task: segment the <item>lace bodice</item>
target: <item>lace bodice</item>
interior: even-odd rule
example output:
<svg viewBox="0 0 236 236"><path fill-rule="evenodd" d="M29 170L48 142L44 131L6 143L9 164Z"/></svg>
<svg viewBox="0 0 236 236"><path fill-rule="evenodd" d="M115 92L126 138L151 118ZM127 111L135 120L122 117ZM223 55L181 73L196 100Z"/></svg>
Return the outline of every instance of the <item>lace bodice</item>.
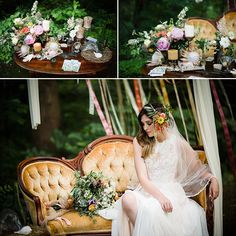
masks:
<svg viewBox="0 0 236 236"><path fill-rule="evenodd" d="M151 180L155 182L171 182L175 180L177 161L177 157L178 157L175 142L176 144L176 137L173 135L160 143L156 143L156 144L153 149L153 153L148 157L145 160L145 162L147 170L150 180Z"/></svg>

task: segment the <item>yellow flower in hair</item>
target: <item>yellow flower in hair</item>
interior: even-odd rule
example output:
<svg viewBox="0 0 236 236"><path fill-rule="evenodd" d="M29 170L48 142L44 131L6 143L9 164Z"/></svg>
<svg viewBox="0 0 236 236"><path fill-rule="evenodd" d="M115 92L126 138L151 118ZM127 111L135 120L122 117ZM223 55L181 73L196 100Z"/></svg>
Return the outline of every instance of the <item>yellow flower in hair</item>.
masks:
<svg viewBox="0 0 236 236"><path fill-rule="evenodd" d="M91 204L90 206L89 204L88 210L90 211L94 211L96 208L95 204Z"/></svg>
<svg viewBox="0 0 236 236"><path fill-rule="evenodd" d="M165 119L163 117L159 116L157 119L157 123L161 125L165 122Z"/></svg>

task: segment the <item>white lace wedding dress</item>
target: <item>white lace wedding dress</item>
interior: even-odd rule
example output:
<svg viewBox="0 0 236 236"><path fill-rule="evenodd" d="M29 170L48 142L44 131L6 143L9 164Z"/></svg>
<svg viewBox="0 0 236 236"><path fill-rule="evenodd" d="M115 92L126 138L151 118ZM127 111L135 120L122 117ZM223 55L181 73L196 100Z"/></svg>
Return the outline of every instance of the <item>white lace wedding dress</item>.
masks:
<svg viewBox="0 0 236 236"><path fill-rule="evenodd" d="M207 236L208 234L205 213L202 207L195 202L195 201L188 198L181 184L176 181L176 171L178 159L176 144L176 137L173 135L161 143L157 143L154 148L154 153L144 160L145 162L149 178L157 187L171 202L174 210L170 213L165 213L162 209L159 202L144 190L140 185L132 192L136 198L138 209L134 228L129 223L128 218L123 211L120 199L116 202L114 208L100 213L104 218L113 219L112 228L112 236L181 236Z"/></svg>

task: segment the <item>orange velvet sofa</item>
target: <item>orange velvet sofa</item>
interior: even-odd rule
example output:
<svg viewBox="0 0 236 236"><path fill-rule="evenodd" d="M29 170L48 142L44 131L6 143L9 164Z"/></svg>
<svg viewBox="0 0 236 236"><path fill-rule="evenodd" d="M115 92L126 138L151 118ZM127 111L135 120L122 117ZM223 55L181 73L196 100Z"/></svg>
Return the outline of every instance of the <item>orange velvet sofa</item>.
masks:
<svg viewBox="0 0 236 236"><path fill-rule="evenodd" d="M135 171L133 159L134 158L132 142L133 138L125 135L113 135L101 137L91 143L73 159L69 159L52 157L33 157L22 161L17 167L18 175L18 182L32 220L33 224L37 225L41 225L45 223L45 218L47 214L47 210L44 203L57 200L62 196L68 196L74 185L74 171L79 170L85 175L93 171L102 171L105 176L113 179L116 183L116 190L119 192L124 192L128 186L137 184L137 177ZM66 224L66 222L57 220L51 220L46 223L45 226L51 235L101 235L99 236L111 235L111 221L98 216L95 217L95 223L90 217L84 216L80 216L76 211L73 210L63 213L63 218L69 219L71 225ZM195 197L195 200L205 209L207 217L209 231L211 235L213 225L213 209L208 198L205 190ZM204 162L206 161L204 151L198 150L200 159Z"/></svg>

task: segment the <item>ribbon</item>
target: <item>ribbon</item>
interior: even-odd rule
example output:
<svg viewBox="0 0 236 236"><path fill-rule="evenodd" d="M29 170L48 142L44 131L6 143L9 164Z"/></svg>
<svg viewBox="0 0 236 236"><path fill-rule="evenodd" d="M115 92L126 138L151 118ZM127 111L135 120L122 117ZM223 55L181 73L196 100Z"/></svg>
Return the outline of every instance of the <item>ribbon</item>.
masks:
<svg viewBox="0 0 236 236"><path fill-rule="evenodd" d="M221 88L225 98L227 104L229 108L230 113L233 121L235 121L234 116L233 114L231 105L229 101L228 96L225 89L223 84L221 80L219 80L219 84Z"/></svg>
<svg viewBox="0 0 236 236"><path fill-rule="evenodd" d="M161 79L160 82L160 84L163 96L164 104L166 105L170 105L170 104L167 91L165 85L165 83L163 79Z"/></svg>
<svg viewBox="0 0 236 236"><path fill-rule="evenodd" d="M213 80L210 80L210 82L212 90L214 96L218 111L219 111L220 116L223 128L225 138L226 142L228 157L231 169L236 182L236 166L234 154L232 146L232 143L228 127L226 119L224 114L223 109L221 105L217 91Z"/></svg>
<svg viewBox="0 0 236 236"><path fill-rule="evenodd" d="M137 105L135 101L135 99L130 87L129 84L127 80L123 80L123 82L125 89L126 93L128 96L130 100L132 106L137 116L138 116L139 112Z"/></svg>
<svg viewBox="0 0 236 236"><path fill-rule="evenodd" d="M178 105L181 117L184 128L185 133L186 137L186 138L189 144L189 139L186 126L183 113L182 108L179 97L177 89L175 82L174 78L173 80L172 78L173 87L174 85L174 90L175 92Z"/></svg>
<svg viewBox="0 0 236 236"><path fill-rule="evenodd" d="M139 88L138 81L135 79L134 81L133 79L134 89L136 101L136 103L138 107L139 113L141 110L143 105L142 104L140 93Z"/></svg>
<svg viewBox="0 0 236 236"><path fill-rule="evenodd" d="M102 99L103 107L105 112L105 116L109 126L112 127L112 124L110 114L108 110L108 101L107 96L104 85L103 80L99 80L99 85Z"/></svg>
<svg viewBox="0 0 236 236"><path fill-rule="evenodd" d="M103 126L106 133L106 135L113 135L113 132L111 126L110 127L102 111L96 96L93 90L90 80L86 80L86 83L89 90L89 94L90 94L93 100L93 102L96 108L98 114Z"/></svg>
<svg viewBox="0 0 236 236"><path fill-rule="evenodd" d="M192 111L196 126L197 127L196 134L198 142L198 145L202 146L203 144L202 139L200 133L200 128L199 121L197 117L196 107L195 104L191 88L189 81L190 80L186 80L187 89L190 103Z"/></svg>
<svg viewBox="0 0 236 236"><path fill-rule="evenodd" d="M123 96L121 88L121 85L120 80L115 80L116 84L116 87L118 99L118 106L119 110L118 108L120 123L121 121L121 125L124 131L125 134L126 132L126 128L124 114L125 112L124 111Z"/></svg>
<svg viewBox="0 0 236 236"><path fill-rule="evenodd" d="M164 104L164 100L161 92L157 84L156 80L152 80L153 85L155 90L156 90L158 97L158 98L162 104Z"/></svg>
<svg viewBox="0 0 236 236"><path fill-rule="evenodd" d="M141 97L142 103L143 105L147 104L147 99L145 94L143 88L141 80L138 80L139 89Z"/></svg>
<svg viewBox="0 0 236 236"><path fill-rule="evenodd" d="M32 129L37 129L37 126L41 124L40 112L39 95L38 80L27 80L28 93L29 103L30 113Z"/></svg>
<svg viewBox="0 0 236 236"><path fill-rule="evenodd" d="M103 81L106 88L108 97L111 107L115 120L119 130L120 131L116 133L118 134L119 133L123 135L124 135L124 132L122 128L116 112L112 99L108 86L107 82L105 81ZM115 123L113 120L112 118L113 123Z"/></svg>

